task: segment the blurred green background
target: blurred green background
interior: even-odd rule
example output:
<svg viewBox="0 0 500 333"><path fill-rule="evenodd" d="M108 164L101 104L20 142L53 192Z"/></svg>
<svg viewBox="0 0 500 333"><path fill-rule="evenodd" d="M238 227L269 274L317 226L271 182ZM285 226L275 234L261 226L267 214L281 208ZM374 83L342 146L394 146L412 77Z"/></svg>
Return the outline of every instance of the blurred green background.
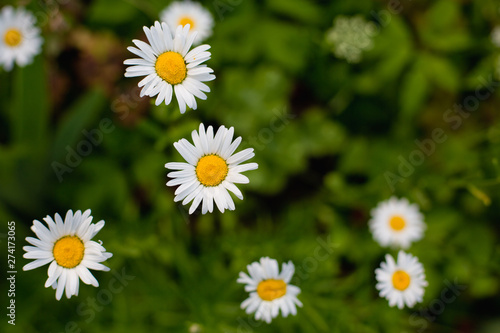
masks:
<svg viewBox="0 0 500 333"><path fill-rule="evenodd" d="M138 78L125 79L123 60L134 57L126 48L134 38L146 40L141 27L152 25L169 1L113 0L78 1L74 0L33 1L2 1L2 4L24 5L36 15L45 40L42 52L29 67L0 72L0 191L1 245L6 250L7 221L17 221L17 254L16 326L11 328L2 312L2 332L225 332L395 332L500 332L499 297L500 257L499 235L500 173L500 94L494 71L500 52L490 41L490 31L500 23L500 4L494 0L447 0L399 1L215 0L202 2L215 18L214 35L205 42L211 45L212 58L207 63L216 73L207 101L198 101L199 108L180 115L176 102L156 107L149 98L139 98ZM245 197L232 212L188 215L186 207L173 203L174 188L167 188L165 163L182 159L171 143L189 135L201 123L235 127L235 134L244 138L241 148L254 147L259 170L247 172L251 184L239 186ZM44 288L47 267L22 273L24 247L33 219L90 207L95 222L104 219L107 224L97 237L114 256L107 263L113 272L95 272L100 288L80 284L80 296L56 301L54 290ZM424 265L429 284L423 302L410 309L391 308L376 292L374 272L387 253L396 254L395 250L381 248L372 238L367 226L370 208L394 195L419 204L428 227L424 238L409 249ZM256 322L238 307L248 295L236 281L239 272L263 256L294 262L297 272L293 282L303 290L299 297L304 304L296 317L276 318L271 325ZM337 16L361 16L375 24L372 49L363 52L361 63L351 64L335 57L325 35ZM59 180L53 169L54 161L66 165L67 152L87 140L83 132L97 129L109 119L112 124L99 143ZM454 301L443 304L441 293L454 281L465 288ZM454 105L472 104L472 112L454 112ZM446 140L429 142L440 128ZM129 276L117 288L115 273ZM427 155L414 140L428 144ZM474 104L475 95L489 96ZM2 267L6 267L6 255L1 256ZM2 294L8 285L1 279Z"/></svg>

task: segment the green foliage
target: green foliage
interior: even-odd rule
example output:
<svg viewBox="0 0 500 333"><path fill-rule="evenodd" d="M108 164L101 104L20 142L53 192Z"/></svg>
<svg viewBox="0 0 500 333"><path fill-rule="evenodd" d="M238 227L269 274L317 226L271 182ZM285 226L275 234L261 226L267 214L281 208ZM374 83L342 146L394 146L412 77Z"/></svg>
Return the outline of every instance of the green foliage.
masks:
<svg viewBox="0 0 500 333"><path fill-rule="evenodd" d="M454 1L400 1L401 13L393 12L386 1L224 0L202 2L215 17L214 35L208 39L213 57L207 63L216 74L206 101L198 101L198 109L181 115L176 104L155 106L148 97L139 98L136 88L139 79L123 78L123 60L134 56L126 50L133 39L145 39L141 26L152 25L165 5L165 1L99 0L90 2L63 2L55 9L40 2L31 2L28 9L48 16L50 23L41 27L45 39L44 50L31 65L0 73L0 220L17 222L16 328L1 322L2 332L187 332L315 332L398 333L424 330L428 332L498 332L500 256L499 236L500 174L500 127L498 82L483 86L494 79L494 64L500 53L489 41L489 31L500 22L498 5L494 0ZM188 215L188 207L173 201L175 189L164 186L168 179L164 163L182 160L172 144L198 128L199 123L235 127L235 135L244 139L240 149L254 147L259 169L246 173L251 183L239 186L244 195L243 201L235 199L236 211ZM114 256L106 262L113 272L95 272L100 288L80 284L80 296L56 302L52 288L45 289L46 267L22 273L24 237L32 236L31 221L60 212L91 208L95 223L103 218L107 224L97 236ZM424 238L409 249L425 266L428 283L423 302L412 309L392 309L376 292L374 272L387 253L396 254L396 249L383 249L373 240L367 225L372 207L394 195L420 205L427 227ZM276 318L271 325L256 322L239 307L248 294L236 281L239 272L263 256L294 262L303 305L296 317ZM373 49L364 52L362 62L352 65L334 57L324 35L338 15L359 15L377 24ZM75 167L68 164L68 152L89 138L83 133L99 129L110 119L109 131L101 131L102 139ZM449 280L467 288L439 314L428 317L417 315L439 301ZM115 275L123 271L134 277L118 290L113 289ZM111 300L93 309L87 301L111 290ZM469 112L465 108L478 91L485 97ZM54 162L70 167L59 180ZM434 130L442 130L444 140L434 141ZM411 172L401 172L403 160L411 164ZM420 163L410 162L417 153L424 157ZM453 110L455 104L464 106L462 113ZM88 32L84 39L74 31ZM98 46L101 58L92 55Z"/></svg>

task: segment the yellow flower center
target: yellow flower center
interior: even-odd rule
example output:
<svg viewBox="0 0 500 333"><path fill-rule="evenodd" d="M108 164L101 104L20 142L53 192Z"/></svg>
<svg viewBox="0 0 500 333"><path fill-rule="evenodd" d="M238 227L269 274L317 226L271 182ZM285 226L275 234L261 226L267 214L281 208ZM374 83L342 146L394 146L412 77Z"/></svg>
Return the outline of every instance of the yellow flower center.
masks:
<svg viewBox="0 0 500 333"><path fill-rule="evenodd" d="M392 277L392 281L394 288L398 290L403 291L408 288L411 279L410 278L409 274L404 271L400 270L399 270L394 273Z"/></svg>
<svg viewBox="0 0 500 333"><path fill-rule="evenodd" d="M226 177L228 173L228 166L225 160L218 156L213 154L204 156L199 160L196 166L196 173L197 177L201 184L208 186L216 186L220 184Z"/></svg>
<svg viewBox="0 0 500 333"><path fill-rule="evenodd" d="M66 236L57 240L53 248L53 254L56 261L58 265L67 268L73 268L79 265L82 260L84 256L84 251L85 247L81 239L76 236Z"/></svg>
<svg viewBox="0 0 500 333"><path fill-rule="evenodd" d="M286 294L286 290L287 284L282 280L278 280L271 279L260 282L257 288L257 292L259 296L262 300L269 301L282 297Z"/></svg>
<svg viewBox="0 0 500 333"><path fill-rule="evenodd" d="M162 54L158 57L156 61L155 68L157 73L162 79L171 84L174 85L181 83L185 79L187 74L187 70L185 62L183 57L179 53L171 51L169 51Z"/></svg>
<svg viewBox="0 0 500 333"><path fill-rule="evenodd" d="M182 17L179 21L179 25L185 26L185 25L189 24L190 26L190 30L192 30L194 28L195 24L193 20L189 17Z"/></svg>
<svg viewBox="0 0 500 333"><path fill-rule="evenodd" d="M405 228L406 223L404 219L400 216L396 216L398 215L391 217L389 224L390 223L391 228L396 231L400 231Z"/></svg>
<svg viewBox="0 0 500 333"><path fill-rule="evenodd" d="M19 30L15 29L8 29L4 36L4 40L7 45L11 47L14 47L20 44L22 40L22 36Z"/></svg>

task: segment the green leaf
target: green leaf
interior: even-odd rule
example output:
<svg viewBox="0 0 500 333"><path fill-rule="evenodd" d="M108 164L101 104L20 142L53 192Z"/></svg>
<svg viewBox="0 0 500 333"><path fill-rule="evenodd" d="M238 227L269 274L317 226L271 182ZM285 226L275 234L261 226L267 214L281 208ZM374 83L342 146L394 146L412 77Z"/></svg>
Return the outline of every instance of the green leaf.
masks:
<svg viewBox="0 0 500 333"><path fill-rule="evenodd" d="M485 206L489 206L491 203L491 198L484 192L475 186L471 184L470 183L467 187L467 188L472 195L473 195L482 202Z"/></svg>
<svg viewBox="0 0 500 333"><path fill-rule="evenodd" d="M43 205L41 199L46 165L42 163L45 160L41 157L45 152L43 149L39 150L33 150L33 145L23 145L19 144L6 149L0 146L0 200L17 209L21 210L25 213L32 212L36 212Z"/></svg>
<svg viewBox="0 0 500 333"><path fill-rule="evenodd" d="M82 130L91 124L96 119L97 115L101 112L105 102L105 96L101 90L91 90L83 95L66 113L66 116L57 129L52 149L52 158L55 160L61 160L66 153L66 146L74 146L77 141L82 135Z"/></svg>
<svg viewBox="0 0 500 333"><path fill-rule="evenodd" d="M459 87L460 80L460 76L455 67L446 58L437 56L427 53L423 53L420 58L424 65L423 68L427 77L437 85L453 93L457 91Z"/></svg>
<svg viewBox="0 0 500 333"><path fill-rule="evenodd" d="M311 44L311 37L309 31L296 25L291 24L278 21L268 20L262 20L257 29L262 40L263 50L264 54L269 60L278 64L282 67L292 71L298 71L305 67L308 56L313 48Z"/></svg>
<svg viewBox="0 0 500 333"><path fill-rule="evenodd" d="M107 25L115 25L124 24L132 21L138 10L134 5L140 6L140 4L130 0L131 4L126 1L118 0L98 0L93 2L88 15L88 19L90 23L95 23ZM142 2L144 9L150 12L150 9L146 2Z"/></svg>
<svg viewBox="0 0 500 333"><path fill-rule="evenodd" d="M286 15L294 19L307 23L317 24L321 22L325 17L321 15L321 11L313 2L305 0L296 0L292 1L288 0L271 0L266 2L270 9L278 13Z"/></svg>
<svg viewBox="0 0 500 333"><path fill-rule="evenodd" d="M380 29L380 34L374 37L374 49L367 51L366 58L367 61L374 57L377 61L370 68L362 73L354 86L360 93L374 93L382 91L387 88L387 84L392 84L401 74L404 69L408 66L407 63L413 59L414 49L411 36L409 29L404 20L398 17L394 17L389 25Z"/></svg>
<svg viewBox="0 0 500 333"><path fill-rule="evenodd" d="M48 107L48 95L45 71L42 58L37 56L33 63L25 67L20 67L16 68L14 76L14 84L13 99L11 113L11 123L12 139L13 143L41 144L45 141L47 133L47 125L49 116Z"/></svg>
<svg viewBox="0 0 500 333"><path fill-rule="evenodd" d="M435 50L444 51L459 51L471 46L472 42L471 38L462 18L460 5L457 2L449 0L442 0L435 3L433 7L428 11L418 28L423 43Z"/></svg>
<svg viewBox="0 0 500 333"><path fill-rule="evenodd" d="M403 79L400 96L400 102L401 114L404 119L411 119L420 109L423 105L429 93L429 84L420 63L417 61Z"/></svg>

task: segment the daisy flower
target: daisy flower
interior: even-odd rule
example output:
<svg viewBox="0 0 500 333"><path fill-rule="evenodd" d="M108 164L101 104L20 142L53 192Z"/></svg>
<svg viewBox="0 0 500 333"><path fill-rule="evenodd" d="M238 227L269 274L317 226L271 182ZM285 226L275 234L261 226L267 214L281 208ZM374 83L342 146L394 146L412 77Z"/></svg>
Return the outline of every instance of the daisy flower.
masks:
<svg viewBox="0 0 500 333"><path fill-rule="evenodd" d="M371 218L369 225L374 238L381 246L385 247L389 246L398 247L405 249L409 247L412 242L420 240L426 227L423 221L423 217L416 204L410 204L406 198L399 199L392 197L387 201L381 202L371 212Z"/></svg>
<svg viewBox="0 0 500 333"><path fill-rule="evenodd" d="M200 4L196 2L186 1L174 1L160 13L160 17L161 21L166 22L169 27L173 30L179 25L184 26L188 24L190 25L190 33L197 30L198 34L194 40L194 44L198 44L212 35L212 30L214 23L213 18L209 11Z"/></svg>
<svg viewBox="0 0 500 333"><path fill-rule="evenodd" d="M50 286L56 290L56 299L60 300L64 290L68 299L73 295L78 295L80 278L86 284L98 287L98 282L88 269L109 271L109 268L100 263L113 256L103 246L96 242L91 240L102 228L106 222L101 221L96 224L92 224L91 210L86 210L83 214L80 210L73 213L70 209L66 214L64 222L59 214L55 214L55 220L48 216L43 219L48 226L48 230L39 220L34 220L32 230L39 238L27 237L26 241L35 246L26 246L22 248L26 251L23 257L29 259L36 259L23 267L23 271L34 269L49 263L48 272L48 278L45 284L46 288Z"/></svg>
<svg viewBox="0 0 500 333"><path fill-rule="evenodd" d="M211 125L206 131L202 122L199 127L199 134L195 129L192 133L193 145L184 138L173 144L175 148L188 163L182 163L173 162L164 164L167 169L178 170L167 174L167 176L173 178L165 185L170 186L180 185L175 192L174 202L182 201L183 206L193 200L188 214L192 214L201 202L203 214L213 211L213 201L222 213L225 209L234 210L235 206L229 191L235 194L239 199L243 199L242 192L233 184L238 183L242 184L249 183L249 179L240 173L258 168L258 163L241 164L254 156L253 148L247 148L233 155L235 151L241 142L241 137L236 138L233 142L234 127L228 129L223 126L219 127L215 136Z"/></svg>
<svg viewBox="0 0 500 333"><path fill-rule="evenodd" d="M35 26L36 18L30 13L22 8L15 9L11 6L6 6L0 12L0 63L8 72L12 69L15 61L19 66L23 67L32 62L34 57L40 53L43 41L40 35L40 30Z"/></svg>
<svg viewBox="0 0 500 333"><path fill-rule="evenodd" d="M152 97L157 96L155 104L159 105L164 101L167 106L171 102L174 92L177 99L181 113L186 112L186 105L194 110L198 107L195 97L205 100L208 96L203 92L209 92L210 88L202 82L214 80L216 75L210 74L214 71L202 63L210 59L211 53L206 51L211 47L205 44L190 50L192 44L197 34L197 31L189 35L189 25L184 26L177 26L174 37L166 23L155 22L155 25L150 28L144 27L144 31L148 40L149 44L139 40L132 40L137 47L128 47L129 51L140 57L132 59L125 60L124 65L132 65L126 69L125 77L146 76L137 86L143 87L140 93L140 97L147 96Z"/></svg>
<svg viewBox="0 0 500 333"><path fill-rule="evenodd" d="M411 308L418 302L422 302L424 293L424 289L428 284L426 280L423 266L415 256L399 251L396 263L390 254L386 254L386 262L382 262L380 267L375 270L377 283L375 288L380 291L379 296L387 299L391 308L396 304L400 310L406 305Z"/></svg>
<svg viewBox="0 0 500 333"><path fill-rule="evenodd" d="M298 300L297 296L301 290L296 286L289 284L293 276L295 269L291 261L282 264L282 270L280 274L277 260L267 257L262 257L259 262L254 262L246 267L250 276L241 271L236 282L245 284L245 291L250 292L250 297L241 303L241 308L246 310L247 314L255 312L255 319L265 321L270 324L272 319L277 317L280 310L283 317L287 317L289 314L296 315L297 311L296 306L302 307L302 303Z"/></svg>

